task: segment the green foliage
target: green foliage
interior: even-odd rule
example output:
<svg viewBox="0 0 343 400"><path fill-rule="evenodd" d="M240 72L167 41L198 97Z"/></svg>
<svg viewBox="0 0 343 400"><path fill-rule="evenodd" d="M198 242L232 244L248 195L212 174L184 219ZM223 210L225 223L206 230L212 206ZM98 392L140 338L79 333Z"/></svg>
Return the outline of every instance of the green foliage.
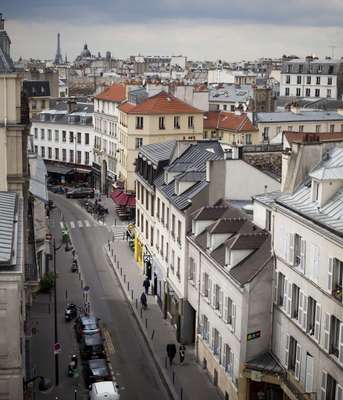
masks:
<svg viewBox="0 0 343 400"><path fill-rule="evenodd" d="M52 272L47 272L40 281L40 285L39 283L41 293L42 292L48 292L54 287L55 279L55 274Z"/></svg>

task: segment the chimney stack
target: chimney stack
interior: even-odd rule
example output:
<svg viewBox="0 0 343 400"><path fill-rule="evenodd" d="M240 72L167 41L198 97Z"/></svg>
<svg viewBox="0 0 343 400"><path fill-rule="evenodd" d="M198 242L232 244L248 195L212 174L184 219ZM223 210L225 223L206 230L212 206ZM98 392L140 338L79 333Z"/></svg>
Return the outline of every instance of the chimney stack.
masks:
<svg viewBox="0 0 343 400"><path fill-rule="evenodd" d="M77 109L77 103L75 99L69 99L67 103L68 107L68 114L75 112Z"/></svg>
<svg viewBox="0 0 343 400"><path fill-rule="evenodd" d="M5 21L2 15L2 13L0 13L0 30L4 30L4 25Z"/></svg>

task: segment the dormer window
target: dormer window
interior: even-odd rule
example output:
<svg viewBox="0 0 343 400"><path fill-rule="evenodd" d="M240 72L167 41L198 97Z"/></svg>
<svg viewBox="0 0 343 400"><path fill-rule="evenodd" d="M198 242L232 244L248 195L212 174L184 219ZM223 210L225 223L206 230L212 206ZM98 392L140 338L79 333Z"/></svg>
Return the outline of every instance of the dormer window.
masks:
<svg viewBox="0 0 343 400"><path fill-rule="evenodd" d="M312 180L312 201L315 202L319 200L319 189L320 183L314 180Z"/></svg>
<svg viewBox="0 0 343 400"><path fill-rule="evenodd" d="M211 235L208 231L207 236L207 242L206 246L208 250L209 249L211 248Z"/></svg>

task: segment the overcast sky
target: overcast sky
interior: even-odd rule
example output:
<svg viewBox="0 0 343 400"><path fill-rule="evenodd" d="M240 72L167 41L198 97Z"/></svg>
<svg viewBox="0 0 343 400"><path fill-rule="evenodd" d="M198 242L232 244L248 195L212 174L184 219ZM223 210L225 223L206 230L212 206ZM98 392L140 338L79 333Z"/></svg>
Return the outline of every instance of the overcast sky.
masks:
<svg viewBox="0 0 343 400"><path fill-rule="evenodd" d="M1 10L7 20L6 27L12 41L12 57L54 58L56 50L56 35L60 31L62 54L73 60L81 51L85 41L92 53L111 51L114 57L125 57L138 54L151 55L185 55L192 59L221 59L232 61L262 57L276 57L290 53L302 56L313 54L323 57L332 54L329 46L336 45L335 57L343 57L343 0L165 0L1 0Z"/></svg>

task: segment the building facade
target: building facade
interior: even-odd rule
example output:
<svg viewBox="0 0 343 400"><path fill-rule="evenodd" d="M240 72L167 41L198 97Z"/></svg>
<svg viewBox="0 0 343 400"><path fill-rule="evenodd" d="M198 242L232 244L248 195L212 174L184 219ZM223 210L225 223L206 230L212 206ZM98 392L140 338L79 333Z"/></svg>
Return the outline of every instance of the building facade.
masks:
<svg viewBox="0 0 343 400"><path fill-rule="evenodd" d="M329 59L323 60L316 59L312 57L308 57L304 60L296 59L284 62L281 69L280 95L288 97L317 98L323 98L342 99L343 89L343 64L341 60L333 60Z"/></svg>

